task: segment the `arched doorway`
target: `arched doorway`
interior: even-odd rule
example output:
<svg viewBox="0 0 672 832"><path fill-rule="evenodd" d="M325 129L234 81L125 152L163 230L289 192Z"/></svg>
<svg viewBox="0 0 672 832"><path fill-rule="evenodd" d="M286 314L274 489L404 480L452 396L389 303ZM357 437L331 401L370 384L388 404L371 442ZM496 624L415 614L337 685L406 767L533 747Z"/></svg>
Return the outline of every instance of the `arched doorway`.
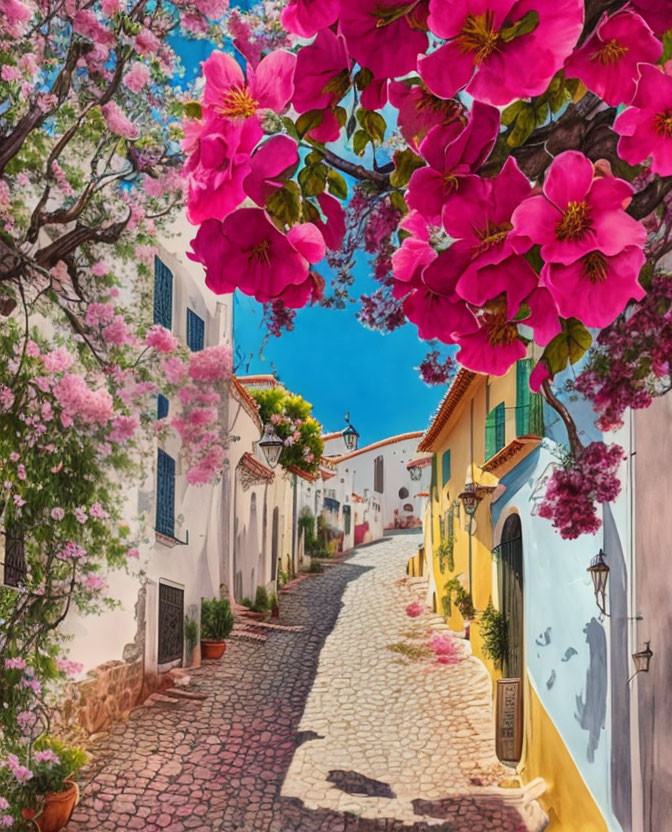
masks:
<svg viewBox="0 0 672 832"><path fill-rule="evenodd" d="M523 702L524 696L523 684L525 664L524 642L523 548L521 523L518 514L512 514L505 520L499 546L498 571L499 609L508 625L508 648L502 668L504 678L497 681L497 753L500 759L510 764L518 764L522 755L524 716Z"/></svg>
<svg viewBox="0 0 672 832"><path fill-rule="evenodd" d="M499 573L500 609L509 624L509 644L508 655L503 668L506 676L510 678L522 678L524 671L524 615L523 592L523 555L521 523L518 514L512 514L506 519L502 532L500 547Z"/></svg>

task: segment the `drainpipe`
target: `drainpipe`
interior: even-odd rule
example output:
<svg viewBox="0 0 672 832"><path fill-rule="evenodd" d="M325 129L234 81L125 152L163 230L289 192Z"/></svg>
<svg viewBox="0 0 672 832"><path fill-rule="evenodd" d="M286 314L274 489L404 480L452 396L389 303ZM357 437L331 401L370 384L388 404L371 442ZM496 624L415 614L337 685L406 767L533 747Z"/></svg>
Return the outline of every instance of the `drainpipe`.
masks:
<svg viewBox="0 0 672 832"><path fill-rule="evenodd" d="M297 555L296 551L297 545L297 506L298 502L297 487L297 475L293 473L292 478L293 497L292 516L292 559L295 575L297 570L297 565L296 561Z"/></svg>
<svg viewBox="0 0 672 832"><path fill-rule="evenodd" d="M470 404L470 454L471 480L474 484L474 401L472 397ZM469 592L472 596L473 601L472 566L472 530L473 516L469 517L469 540L468 563L469 585Z"/></svg>

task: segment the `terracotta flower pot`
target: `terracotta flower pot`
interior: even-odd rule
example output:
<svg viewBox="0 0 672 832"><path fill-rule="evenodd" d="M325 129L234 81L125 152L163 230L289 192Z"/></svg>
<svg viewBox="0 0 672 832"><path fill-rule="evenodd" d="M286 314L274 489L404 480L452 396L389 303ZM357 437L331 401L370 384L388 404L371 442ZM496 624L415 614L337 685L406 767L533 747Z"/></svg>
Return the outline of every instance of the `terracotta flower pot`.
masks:
<svg viewBox="0 0 672 832"><path fill-rule="evenodd" d="M220 659L226 650L226 641L201 640L201 659Z"/></svg>
<svg viewBox="0 0 672 832"><path fill-rule="evenodd" d="M76 783L66 780L66 787L64 791L57 793L49 793L45 796L43 809L37 817L35 810L24 809L22 813L27 820L34 820L40 832L60 832L68 823L79 798L79 789Z"/></svg>

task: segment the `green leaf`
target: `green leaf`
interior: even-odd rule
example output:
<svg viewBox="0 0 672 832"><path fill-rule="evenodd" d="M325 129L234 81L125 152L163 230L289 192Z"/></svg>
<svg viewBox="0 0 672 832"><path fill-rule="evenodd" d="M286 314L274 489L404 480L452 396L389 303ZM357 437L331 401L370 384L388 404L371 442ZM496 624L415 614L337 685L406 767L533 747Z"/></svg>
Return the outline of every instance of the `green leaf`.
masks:
<svg viewBox="0 0 672 832"><path fill-rule="evenodd" d="M672 58L672 30L669 30L663 34L662 38L663 48L663 52L659 60L658 64L664 64Z"/></svg>
<svg viewBox="0 0 672 832"><path fill-rule="evenodd" d="M343 176L333 169L329 169L327 176L327 186L330 193L340 199L346 199L348 194L348 189L346 181Z"/></svg>
<svg viewBox="0 0 672 832"><path fill-rule="evenodd" d="M366 131L361 129L355 130L352 140L353 151L359 156L363 155L367 145L371 139Z"/></svg>
<svg viewBox="0 0 672 832"><path fill-rule="evenodd" d="M400 188L405 187L408 183L414 170L424 166L425 164L424 160L416 154L409 148L399 151L395 151L393 159L394 159L395 170L390 174L390 182L393 187Z"/></svg>
<svg viewBox="0 0 672 832"><path fill-rule="evenodd" d="M188 101L184 106L184 111L187 116L191 118L198 119L202 118L203 113L201 104L197 101Z"/></svg>
<svg viewBox="0 0 672 832"><path fill-rule="evenodd" d="M511 126L525 106L525 102L521 101L516 101L504 109L501 115L501 124L505 126Z"/></svg>
<svg viewBox="0 0 672 832"><path fill-rule="evenodd" d="M575 317L562 322L563 331L558 335L546 346L542 358L547 365L552 376L554 376L565 369L568 361L573 365L585 354L592 344L592 337L584 325Z"/></svg>
<svg viewBox="0 0 672 832"><path fill-rule="evenodd" d="M401 192L397 191L390 191L389 197L391 204L404 216L408 211L408 207ZM409 232L406 232L402 229L397 232L400 242L405 238L401 235L410 236Z"/></svg>
<svg viewBox="0 0 672 832"><path fill-rule="evenodd" d="M328 169L324 164L321 163L304 167L298 174L298 180L304 196L316 196L322 193L325 188L328 173Z"/></svg>
<svg viewBox="0 0 672 832"><path fill-rule="evenodd" d="M531 105L521 102L522 106L521 111L516 119L515 124L507 139L507 144L511 147L516 147L522 145L530 135L534 129L536 120L534 110Z"/></svg>
<svg viewBox="0 0 672 832"><path fill-rule="evenodd" d="M501 30L500 35L501 40L507 43L519 37L532 32L536 29L539 23L539 18L538 14L535 10L531 10L524 15L521 19L511 26Z"/></svg>
<svg viewBox="0 0 672 832"><path fill-rule="evenodd" d="M324 110L311 110L299 116L295 124L296 130L301 139L304 135L312 129L321 125L324 117Z"/></svg>
<svg viewBox="0 0 672 832"><path fill-rule="evenodd" d="M284 117L282 120L283 124L289 135L293 138L298 141L300 137L295 125L292 119L288 117Z"/></svg>
<svg viewBox="0 0 672 832"><path fill-rule="evenodd" d="M342 106L338 106L334 108L334 113L336 117L339 127L343 128L345 126L347 119L347 111Z"/></svg>
<svg viewBox="0 0 672 832"><path fill-rule="evenodd" d="M361 126L366 132L372 140L381 143L383 142L386 128L386 123L384 118L377 112L360 108L357 113L357 118Z"/></svg>
<svg viewBox="0 0 672 832"><path fill-rule="evenodd" d="M299 188L295 182L290 181L285 184L284 187L275 191L268 201L266 208L269 214L277 225L281 228L286 225L291 226L298 222L301 216L301 201Z"/></svg>
<svg viewBox="0 0 672 832"><path fill-rule="evenodd" d="M373 73L368 69L363 67L356 73L354 77L354 81L356 86L358 90L363 90L370 85L374 78Z"/></svg>
<svg viewBox="0 0 672 832"><path fill-rule="evenodd" d="M318 150L315 149L308 153L305 159L305 164L309 166L317 164L323 161L323 154Z"/></svg>
<svg viewBox="0 0 672 832"><path fill-rule="evenodd" d="M347 92L351 85L349 73L349 69L343 69L340 73L332 77L325 85L322 90L322 94L333 94L339 101Z"/></svg>
<svg viewBox="0 0 672 832"><path fill-rule="evenodd" d="M302 210L303 218L304 222L314 222L320 219L320 213L316 206L308 200L303 200L302 205Z"/></svg>

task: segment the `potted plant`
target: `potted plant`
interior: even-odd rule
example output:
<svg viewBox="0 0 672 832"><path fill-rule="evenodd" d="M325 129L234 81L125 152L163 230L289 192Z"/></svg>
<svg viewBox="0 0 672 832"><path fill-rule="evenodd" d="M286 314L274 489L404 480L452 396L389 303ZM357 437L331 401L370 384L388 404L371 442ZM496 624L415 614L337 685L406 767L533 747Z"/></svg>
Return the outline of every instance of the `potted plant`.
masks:
<svg viewBox="0 0 672 832"><path fill-rule="evenodd" d="M226 639L233 629L234 619L228 599L214 599L208 600L203 600L201 610L201 651L203 659L219 659L224 653L226 649Z"/></svg>
<svg viewBox="0 0 672 832"><path fill-rule="evenodd" d="M41 832L59 832L67 826L79 796L79 787L70 778L88 762L86 752L81 748L67 746L54 738L42 737L34 742L31 765L32 778L25 783L26 796L31 805L21 811L25 820L32 820Z"/></svg>

